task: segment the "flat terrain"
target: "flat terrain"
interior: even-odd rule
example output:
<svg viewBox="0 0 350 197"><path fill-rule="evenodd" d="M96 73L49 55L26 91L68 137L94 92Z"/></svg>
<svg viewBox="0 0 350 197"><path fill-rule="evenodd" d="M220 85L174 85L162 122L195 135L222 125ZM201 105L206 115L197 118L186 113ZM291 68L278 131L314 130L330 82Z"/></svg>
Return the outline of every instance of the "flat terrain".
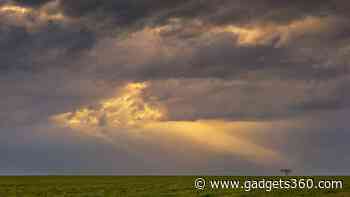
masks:
<svg viewBox="0 0 350 197"><path fill-rule="evenodd" d="M0 197L90 197L116 197L120 196L131 197L147 196L151 197L162 196L200 196L204 197L215 196L233 196L256 197L260 196L269 197L267 196L281 197L285 196L292 197L304 196L323 197L350 197L350 177L314 177L315 179L340 180L344 180L343 189L335 190L294 190L267 192L260 191L246 192L242 190L224 189L211 190L213 189L197 190L194 187L194 180L198 177L129 177L95 176L47 176L35 177L28 176L24 177L0 177ZM238 180L244 180L244 177L206 177L206 180L213 179ZM263 179L263 177L252 177L249 179ZM265 179L272 179L268 177ZM286 177L281 178L286 179Z"/></svg>

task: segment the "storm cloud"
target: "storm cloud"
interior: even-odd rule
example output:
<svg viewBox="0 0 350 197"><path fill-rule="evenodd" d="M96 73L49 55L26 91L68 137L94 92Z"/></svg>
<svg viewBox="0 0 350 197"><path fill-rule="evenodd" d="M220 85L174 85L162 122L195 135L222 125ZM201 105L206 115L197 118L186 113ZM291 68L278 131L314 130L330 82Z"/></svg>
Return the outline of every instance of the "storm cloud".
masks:
<svg viewBox="0 0 350 197"><path fill-rule="evenodd" d="M232 172L231 164L243 174L250 171L262 174L259 169L264 169L267 175L278 166L295 168L301 173L325 173L350 172L345 166L350 163L347 157L341 163L323 163L336 152L346 155L344 151L348 146L341 136L345 136L349 128L344 117L349 116L350 27L348 10L350 3L345 0L311 0L307 1L267 0L115 0L10 0L0 2L0 86L1 90L0 107L0 135L6 145L0 145L0 154L8 155L0 164L0 172L8 170L42 169L46 172L60 168L90 170L102 169L124 173L157 173L198 172L215 173L211 169L221 168L220 173ZM264 155L269 155L277 160L269 166L257 159ZM201 138L198 129L207 135L218 135L222 142L213 141L207 136ZM199 151L203 154L208 165L201 165L197 172L192 170L204 160L196 156ZM254 153L248 151L240 153L234 142L251 148ZM109 164L102 164L99 152L106 152ZM63 117L64 126L53 123L52 117ZM47 152L57 155L55 162L44 159ZM31 162L24 155L30 155L40 163ZM183 153L192 159L180 162ZM117 169L113 166L121 160L125 161ZM181 143L184 147L179 149L171 144ZM81 161L75 160L76 155L84 155ZM332 140L325 147L326 135ZM93 153L88 154L84 147L90 147ZM158 119L157 113L164 113L164 117ZM87 159L92 166L83 166ZM33 152L29 153L27 148L33 146ZM61 146L69 147L72 151L64 150ZM292 151L297 146L300 154ZM307 165L316 165L315 171ZM66 160L59 166L54 163ZM123 98L131 103L122 103ZM209 162L214 157L218 162ZM85 129L92 124L95 128ZM165 138L164 132L172 137ZM312 155L312 161L305 159ZM299 140L308 139L311 143Z"/></svg>

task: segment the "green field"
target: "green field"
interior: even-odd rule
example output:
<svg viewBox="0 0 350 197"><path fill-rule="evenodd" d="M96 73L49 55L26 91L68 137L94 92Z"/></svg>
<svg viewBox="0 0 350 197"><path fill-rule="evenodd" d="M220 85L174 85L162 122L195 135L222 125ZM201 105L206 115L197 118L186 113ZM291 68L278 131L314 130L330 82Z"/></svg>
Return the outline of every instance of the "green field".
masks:
<svg viewBox="0 0 350 197"><path fill-rule="evenodd" d="M243 196L247 197L270 196L281 197L286 196L290 197L305 196L311 196L316 197L320 196L333 197L350 197L350 177L312 177L316 180L343 180L343 189L331 190L322 190L318 189L310 190L279 190L271 192L258 191L246 192L236 189L210 189L198 190L194 188L194 180L199 177L132 177L84 176L50 176L32 177L29 176L25 177L0 177L0 197L91 197L123 197L134 196L132 197L145 196L153 197L160 196L201 196L205 197L214 196ZM264 177L251 177L247 178L241 177L205 177L206 181L211 180L223 179L228 180L245 180L250 179L254 180L259 179L264 179ZM272 177L265 177L265 179L272 179ZM279 179L277 176L273 179ZM283 179L287 177L279 177Z"/></svg>

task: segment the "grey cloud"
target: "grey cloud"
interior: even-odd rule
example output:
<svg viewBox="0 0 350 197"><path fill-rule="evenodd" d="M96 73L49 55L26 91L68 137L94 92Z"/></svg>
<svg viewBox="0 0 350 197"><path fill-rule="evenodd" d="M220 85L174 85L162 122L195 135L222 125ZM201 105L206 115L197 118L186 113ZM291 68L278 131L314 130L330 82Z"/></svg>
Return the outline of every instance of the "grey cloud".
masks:
<svg viewBox="0 0 350 197"><path fill-rule="evenodd" d="M51 0L12 0L15 2L21 5L30 6L40 6L48 2L53 1Z"/></svg>
<svg viewBox="0 0 350 197"><path fill-rule="evenodd" d="M58 66L62 67L67 62L72 59L76 58L85 50L93 46L96 38L93 33L80 28L70 27L65 27L59 24L51 23L37 31L32 32L24 27L8 25L1 25L0 30L1 39L0 40L0 49L1 53L0 56L2 60L0 70L17 70L38 71L43 71L49 68Z"/></svg>
<svg viewBox="0 0 350 197"><path fill-rule="evenodd" d="M104 98L109 97L114 93L116 87L121 86L117 82L110 84L101 83L97 80L87 77L79 76L74 72L63 71L58 69L51 69L46 72L36 73L24 71L13 71L7 76L3 74L0 78L0 87L2 96L0 99L0 121L1 127L29 126L48 121L49 117L57 114L75 110L81 106L92 105Z"/></svg>
<svg viewBox="0 0 350 197"><path fill-rule="evenodd" d="M189 120L212 119L224 119L234 121L263 121L280 120L293 118L299 115L308 113L307 110L300 112L289 108L290 105L298 103L307 98L308 84L297 82L276 81L262 82L258 84L251 82L247 82L236 80L198 79L194 80L182 80L154 81L149 91L144 98L152 98L151 96L158 98L158 101L168 107L168 115L171 120Z"/></svg>
<svg viewBox="0 0 350 197"><path fill-rule="evenodd" d="M122 173L126 173L125 169L129 169L128 173L142 169L142 159L134 156L128 152L125 147L120 146L116 147L103 141L93 138L85 137L79 137L69 132L52 127L43 122L30 126L20 126L1 129L2 135L0 149L0 153L3 157L0 163L0 173L25 174L33 173L36 174L58 174L71 173L80 174L109 173L117 172ZM99 153L104 151L104 155Z"/></svg>
<svg viewBox="0 0 350 197"><path fill-rule="evenodd" d="M48 21L32 30L17 21L8 22L4 16L0 20L0 87L1 91L0 106L0 155L8 155L0 164L0 168L9 169L13 166L18 169L50 167L54 169L66 164L70 168L87 169L100 168L114 170L118 168L120 172L158 172L176 168L176 159L182 160L181 154L190 150L189 156L197 157L193 152L202 153L214 161L196 171L210 172L209 168L220 168L227 172L238 169L245 173L251 170L258 174L261 167L241 159L191 148L188 142L180 141L184 146L174 155L168 155L169 147L157 144L159 138L146 141L133 141L124 136L117 143L134 148L129 152L122 148L115 150L101 142L90 139L82 142L70 135L63 139L49 134L68 132L47 125L48 117L95 104L102 99L112 97L117 88L130 81L151 81L151 87L144 93L144 98L164 104L169 111L169 120L227 119L225 120L268 122L309 118L317 122L318 128L301 125L302 129L293 127L273 129L267 134L253 133L257 141L280 151L302 166L299 170L310 170L307 165L335 172L335 168L346 168L350 159L337 157L335 153L346 155L347 143L343 140L346 135L348 112L339 113L349 108L349 62L350 31L348 10L350 3L341 0L309 1L266 0L260 1L230 0L132 1L62 0L58 7L69 21ZM287 32L288 40L282 44L283 36L277 33L266 34L266 42L246 45L239 44L239 36L229 32L212 34L207 31L231 25L247 28L269 25L277 27L304 20L312 16L326 25L319 28L308 28L303 31ZM37 10L46 4L49 0L10 1ZM181 163L182 167L175 172L192 171L197 161L190 160ZM175 20L178 26L170 31L155 33L152 28L173 25ZM38 129L47 131L42 138L37 134ZM51 161L47 160L48 153L57 157ZM340 159L341 163L326 162L330 159ZM99 162L109 160L111 165ZM22 143L23 137L31 140ZM273 140L262 141L267 136ZM139 151L140 158L133 157ZM100 152L106 153L106 159ZM265 169L270 172L276 169ZM84 165L91 162L91 166Z"/></svg>
<svg viewBox="0 0 350 197"><path fill-rule="evenodd" d="M349 109L350 105L349 101L350 97L349 93L348 79L338 79L327 81L323 81L311 82L295 80L272 80L256 81L234 80L202 79L175 79L169 80L152 81L152 85L145 95L145 99L155 97L158 102L167 106L169 118L173 120L223 119L237 121L270 121L291 119L299 117L310 116L320 113L335 112L333 111Z"/></svg>
<svg viewBox="0 0 350 197"><path fill-rule="evenodd" d="M288 23L288 22L304 18L306 16L320 16L329 14L334 11L335 2L329 1L310 1L306 2L302 1L282 1L270 0L256 1L252 0L250 1L238 0L234 1L222 0L218 0L214 1L192 1L187 7L183 6L182 9L175 9L173 13L176 17L195 18L203 20L209 23L218 24L238 24L242 25L251 24L259 22L268 23Z"/></svg>
<svg viewBox="0 0 350 197"><path fill-rule="evenodd" d="M57 23L50 23L37 31L31 32L24 27L10 26L1 26L0 33L4 35L1 41L0 50L5 51L1 55L3 60L2 69L7 74L14 74L16 70L21 70L30 75L35 74L43 75L46 71L69 73L69 80L60 73L57 78L63 77L69 84L75 76L79 79L99 80L108 83L118 81L183 79L200 78L204 80L210 78L250 81L255 84L265 80L280 81L287 83L296 84L295 80L308 81L323 81L335 79L348 74L347 67L347 45L339 40L335 43L331 43L339 32L332 30L328 32L316 32L316 34L296 37L287 45L277 46L280 37L273 37L268 43L253 45L240 45L237 37L227 33L205 36L199 35L190 39L184 39L177 37L153 35L145 30L139 31L134 34L125 38L108 38L97 36L96 32L83 28L80 23L63 24ZM266 90L258 86L253 85L256 89L251 93L247 94L243 91L235 92L230 89L221 92L219 85L216 93L220 93L214 99L195 103L193 111L186 115L180 114L174 115L174 119L227 118L238 120L243 119L268 119L283 118L300 114L313 108L322 108L322 105L328 104L340 108L338 99L320 98L322 99L307 98L296 105L290 98L298 96L301 92L294 92L290 96L282 97L277 109L270 109L272 104L269 96L263 99L267 102L251 99L260 97ZM209 105L207 103L231 99L237 95L240 99L243 107L247 107L251 110L237 109L233 107L220 110L212 108L201 111L195 111ZM86 11L82 10L80 14L94 12L95 7L88 0ZM182 109L190 109L194 102L191 98L187 103L183 105ZM119 2L115 6L127 5L134 6L137 4ZM54 94L49 87L45 87L46 95ZM204 97L213 93L209 91L196 96ZM328 48L323 48L323 43L317 42L324 38ZM77 10L81 4L86 4L76 1ZM96 99L105 96L91 95ZM98 2L104 8L106 2ZM81 99L86 95L75 95ZM272 85L271 89L280 87ZM285 107L289 105L293 106L289 109ZM327 51L325 56L322 51ZM338 23L335 27L341 27ZM340 55L338 51L344 51ZM167 3L161 4L166 7ZM63 91L61 97L65 96ZM172 107L176 109L176 104ZM23 115L20 109L19 113Z"/></svg>
<svg viewBox="0 0 350 197"><path fill-rule="evenodd" d="M307 96L301 102L291 105L291 109L299 110L303 112L308 111L336 110L342 110L350 108L350 96L349 92L350 88L348 84L350 83L348 78L343 79L337 80L329 83L325 83L320 85L316 85L314 88L309 90Z"/></svg>
<svg viewBox="0 0 350 197"><path fill-rule="evenodd" d="M283 23L304 18L306 16L320 16L346 13L344 7L349 6L347 2L334 0L316 1L291 1L265 0L261 1L255 0L248 1L238 0L233 1L229 0L206 0L202 1L196 0L178 0L170 1L148 0L137 1L115 0L103 0L99 1L95 0L79 0L75 1L63 0L60 3L66 14L77 17L87 16L93 18L106 19L121 25L126 24L132 24L141 22L148 18L155 18L153 22L158 23L162 23L171 18L197 19L216 24L250 24L258 21L279 23ZM29 1L15 0L18 3L31 6L43 5L45 3L49 2L49 0L33 0Z"/></svg>
<svg viewBox="0 0 350 197"><path fill-rule="evenodd" d="M267 73L273 76L304 79L308 80L333 78L347 73L347 53L340 55L334 51L338 51L345 47L347 24L340 22L335 24L324 32L320 31L309 35L302 34L296 37L291 37L292 41L286 46L276 47L281 38L277 36L272 36L270 41L263 45L243 46L237 45L237 39L228 34L215 35L201 39L201 33L206 31L205 25L196 33L186 35L194 39L188 40L183 37L176 37L174 41L169 41L182 43L182 48L193 49L191 54L188 49L168 57L161 51L153 57L144 62L137 63L129 62L110 61L108 65L101 64L92 58L90 62L86 62L80 64L96 63L96 72L102 75L112 73L116 78L147 79L153 78L202 77L232 78L245 76L251 72ZM284 1L280 2L269 0L263 2L229 1L174 1L170 2L146 1L90 1L62 1L61 4L68 15L76 16L87 16L88 21L96 16L102 17L98 22L116 20L119 28L128 31L128 25L155 15L159 17L164 17L164 13L168 13L167 19L174 17L178 14L180 18L187 17L186 13L178 12L188 7L191 12L190 19L207 20L200 15L206 16L219 13L224 10L231 15L245 17L252 20L265 20L266 17L260 17L259 14L267 15L272 12L277 14L272 14L271 19L277 19L293 13L299 17L285 17L294 19L286 21L286 25L293 20L301 20L316 13L321 13L320 9L333 9L331 5L337 3L332 1L323 1L319 4L315 1L306 2L296 1L290 2ZM59 48L64 52L57 59L69 59L77 51L92 48L97 40L102 38L97 36L99 31L108 31L108 29L92 29L88 26L83 27L86 19L77 22L64 28L57 24L45 27L39 32L33 34L17 27L8 27L8 33L1 32L7 36L3 51L9 46L12 39L18 42L16 50L16 56L24 57L23 51L48 51ZM26 66L20 63L7 63L6 67L13 64L31 69L39 64L50 64L52 63L31 62L40 55L35 54L33 58L24 59ZM243 18L236 21L227 22L227 24L238 24L242 25L262 23L258 21L248 22ZM160 45L168 46L167 39L173 39L166 36ZM13 60L13 56L5 53L4 59ZM155 44L149 42L144 48L150 47ZM323 55L323 49L329 51L327 55ZM131 49L130 56L134 55L132 51L141 49ZM206 8L215 9L206 13ZM89 65L82 65L81 68L89 67ZM117 56L124 56L124 54L113 54ZM121 49L110 49L117 52ZM304 49L311 51L305 54ZM182 28L188 29L190 24ZM255 13L254 17L248 13ZM97 51L97 55L104 56ZM226 18L220 15L219 19ZM181 35L178 31L172 32ZM73 56L75 60L80 57ZM120 42L117 38L114 42ZM202 14L195 14L202 11ZM198 7L204 9L194 9ZM84 56L80 59L88 58ZM113 67L111 71L108 67ZM329 66L324 64L333 64ZM97 23L93 22L89 25ZM337 40L337 44L333 43Z"/></svg>
<svg viewBox="0 0 350 197"><path fill-rule="evenodd" d="M331 79L348 74L348 65L342 63L341 58L347 59L345 55L340 58L332 53L325 56L322 52L323 49L311 48L309 53L304 51L302 47L309 47L300 43L282 47L276 47L274 42L263 45L242 46L237 43L237 38L233 37L229 34L223 34L209 37L209 41L205 38L200 38L189 41L184 41L176 38L159 42L157 37L151 37L150 39L148 34L139 33L132 38L141 42L135 44L133 40L128 40L119 45L117 43L113 45L102 43L97 49L104 45L111 49L105 54L96 51L101 60L89 59L89 63L97 61L94 65L100 65L95 68L96 72L109 78L119 78L145 80L175 78L206 78L243 79L271 79L275 78L280 79L317 80L324 80ZM136 61L133 57L135 51L139 51L139 59L144 56L144 61ZM153 49L148 51L143 51L144 47ZM115 57L106 56L112 52ZM119 42L116 40L111 40L111 42ZM123 54L118 56L119 52ZM113 73L113 77L109 75Z"/></svg>

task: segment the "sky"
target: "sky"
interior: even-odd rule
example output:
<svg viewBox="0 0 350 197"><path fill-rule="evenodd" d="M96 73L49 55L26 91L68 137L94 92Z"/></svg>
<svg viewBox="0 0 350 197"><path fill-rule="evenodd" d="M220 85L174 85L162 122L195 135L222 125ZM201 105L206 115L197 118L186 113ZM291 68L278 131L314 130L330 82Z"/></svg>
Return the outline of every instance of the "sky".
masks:
<svg viewBox="0 0 350 197"><path fill-rule="evenodd" d="M62 174L179 174L252 175L279 175L281 168L290 168L297 175L350 175L350 138L348 118L350 114L350 1L343 0L129 0L0 0L0 174Z"/></svg>

